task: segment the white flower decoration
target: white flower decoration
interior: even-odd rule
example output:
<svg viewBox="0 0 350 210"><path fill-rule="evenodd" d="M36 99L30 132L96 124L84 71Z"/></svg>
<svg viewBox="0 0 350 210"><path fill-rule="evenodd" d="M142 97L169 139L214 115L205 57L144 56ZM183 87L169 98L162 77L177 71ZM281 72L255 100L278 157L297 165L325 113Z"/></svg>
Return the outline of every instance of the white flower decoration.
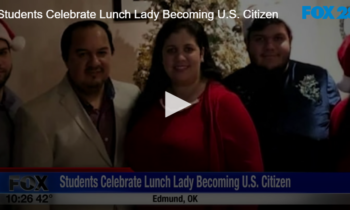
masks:
<svg viewBox="0 0 350 210"><path fill-rule="evenodd" d="M320 99L321 98L320 93L320 89L321 88L317 87L318 83L316 80L314 75L306 75L300 82L296 87L299 88L300 93L305 97L315 102L318 102Z"/></svg>

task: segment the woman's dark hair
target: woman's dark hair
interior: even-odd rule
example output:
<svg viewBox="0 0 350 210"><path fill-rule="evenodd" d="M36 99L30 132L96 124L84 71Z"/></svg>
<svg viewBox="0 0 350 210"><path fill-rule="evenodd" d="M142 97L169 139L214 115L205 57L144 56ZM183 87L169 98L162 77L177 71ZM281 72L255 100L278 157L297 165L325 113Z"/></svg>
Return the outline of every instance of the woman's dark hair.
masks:
<svg viewBox="0 0 350 210"><path fill-rule="evenodd" d="M221 81L222 76L221 71L216 65L210 50L209 45L208 37L202 25L198 21L187 19L170 19L164 23L164 24L158 33L156 37L152 54L152 62L148 79L142 92L136 101L136 102L131 114L128 126L128 130L130 130L142 116L147 109L164 95L167 88L171 86L171 81L169 77L166 73L163 64L162 52L165 42L170 36L172 34L178 32L183 29L187 30L187 32L195 37L197 45L200 49L204 48L204 60L201 64L201 76L210 79Z"/></svg>

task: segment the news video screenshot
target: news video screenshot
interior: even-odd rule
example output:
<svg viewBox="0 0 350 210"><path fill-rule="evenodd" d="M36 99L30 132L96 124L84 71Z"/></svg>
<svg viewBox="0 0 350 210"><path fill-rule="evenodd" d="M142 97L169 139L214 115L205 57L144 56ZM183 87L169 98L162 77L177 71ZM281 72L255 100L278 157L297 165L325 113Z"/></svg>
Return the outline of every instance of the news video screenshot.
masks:
<svg viewBox="0 0 350 210"><path fill-rule="evenodd" d="M297 210L301 209L342 210L350 208L350 0L72 0L1 0L0 7L0 181L0 210Z"/></svg>

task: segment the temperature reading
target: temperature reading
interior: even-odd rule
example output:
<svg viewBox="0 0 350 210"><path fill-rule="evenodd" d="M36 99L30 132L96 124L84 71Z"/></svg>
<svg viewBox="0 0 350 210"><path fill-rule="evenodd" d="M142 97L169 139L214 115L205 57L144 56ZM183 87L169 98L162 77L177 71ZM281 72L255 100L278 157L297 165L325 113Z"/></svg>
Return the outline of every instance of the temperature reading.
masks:
<svg viewBox="0 0 350 210"><path fill-rule="evenodd" d="M37 202L42 203L47 203L50 201L47 201L53 197L52 194L39 194L36 199Z"/></svg>

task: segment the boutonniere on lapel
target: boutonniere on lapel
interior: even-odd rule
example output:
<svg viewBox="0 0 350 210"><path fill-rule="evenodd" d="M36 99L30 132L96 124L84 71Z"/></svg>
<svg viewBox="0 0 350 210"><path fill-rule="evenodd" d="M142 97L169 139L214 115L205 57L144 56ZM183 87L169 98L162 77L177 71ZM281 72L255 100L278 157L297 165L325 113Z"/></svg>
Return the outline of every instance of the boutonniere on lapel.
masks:
<svg viewBox="0 0 350 210"><path fill-rule="evenodd" d="M296 85L302 95L307 98L313 101L314 102L319 102L321 97L320 94L320 88L318 87L318 83L314 75L307 75L305 76L304 76L303 80L300 81L298 85Z"/></svg>

